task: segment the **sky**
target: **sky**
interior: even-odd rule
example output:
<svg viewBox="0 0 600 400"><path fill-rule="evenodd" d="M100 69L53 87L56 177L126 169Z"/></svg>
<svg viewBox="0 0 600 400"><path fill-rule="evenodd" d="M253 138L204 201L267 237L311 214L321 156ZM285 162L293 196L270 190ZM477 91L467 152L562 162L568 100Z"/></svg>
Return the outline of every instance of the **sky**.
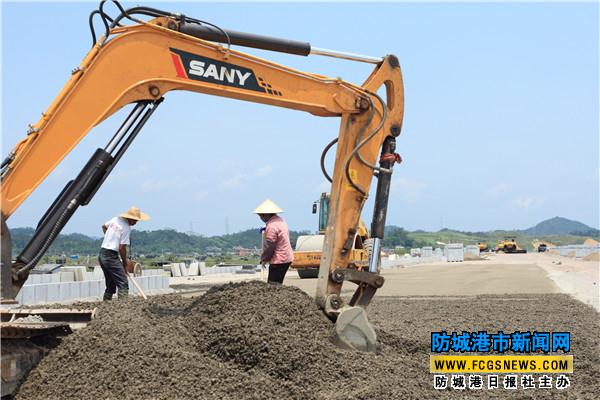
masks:
<svg viewBox="0 0 600 400"><path fill-rule="evenodd" d="M375 56L394 54L400 59L405 87L405 115L397 150L405 161L394 170L387 223L409 229L437 230L442 227L463 230L523 229L558 215L599 228L599 35L597 3L253 3L139 2L160 9L179 12L235 30L310 42L312 46ZM268 196L282 208L291 230L317 230L317 221L310 206L328 186L319 169L321 149L338 134L339 118L323 118L292 110L187 92L170 92L88 207L81 207L63 231L99 236L101 223L135 204L153 217L135 228L149 230L167 228L207 235L230 233L262 225L252 210ZM2 158L6 155L52 101L91 46L87 17L97 2L48 3L2 2L2 126ZM123 110L93 129L8 220L9 227L34 226L66 182L75 177L96 148L104 146L125 115ZM316 56L300 57L233 46L237 49L303 71L338 77L360 85L371 71L372 65ZM363 220L371 222L373 192L363 211ZM130 7L139 3L122 2Z"/></svg>

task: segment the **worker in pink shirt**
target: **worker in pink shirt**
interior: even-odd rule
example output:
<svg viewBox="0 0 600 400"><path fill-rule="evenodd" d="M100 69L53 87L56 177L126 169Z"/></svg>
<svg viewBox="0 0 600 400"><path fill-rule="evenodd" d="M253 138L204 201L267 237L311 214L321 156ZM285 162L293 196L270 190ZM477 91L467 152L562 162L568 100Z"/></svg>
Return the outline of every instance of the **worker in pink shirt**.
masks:
<svg viewBox="0 0 600 400"><path fill-rule="evenodd" d="M284 211L270 199L265 199L254 211L265 224L263 246L261 256L261 264L269 263L269 267L268 282L279 283L283 283L285 275L293 260L293 251L290 243L288 227L286 223L278 214Z"/></svg>

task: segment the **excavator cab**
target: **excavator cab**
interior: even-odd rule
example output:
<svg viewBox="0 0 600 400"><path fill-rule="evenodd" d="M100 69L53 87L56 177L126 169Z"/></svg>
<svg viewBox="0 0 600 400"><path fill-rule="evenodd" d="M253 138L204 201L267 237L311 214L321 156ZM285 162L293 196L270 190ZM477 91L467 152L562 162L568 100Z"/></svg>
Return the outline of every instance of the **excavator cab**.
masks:
<svg viewBox="0 0 600 400"><path fill-rule="evenodd" d="M318 232L323 235L327 226L328 213L329 209L329 204L330 198L328 193L322 193L319 202L319 211Z"/></svg>
<svg viewBox="0 0 600 400"><path fill-rule="evenodd" d="M290 268L297 270L300 279L313 279L318 277L326 231L328 220L328 214L330 198L329 193L323 192L318 201L313 202L313 214L318 214L318 229L315 235L299 235L296 241L294 255L294 260ZM350 261L350 268L362 270L367 268L370 254L367 247L369 243L369 233L364 223L361 219L354 239Z"/></svg>

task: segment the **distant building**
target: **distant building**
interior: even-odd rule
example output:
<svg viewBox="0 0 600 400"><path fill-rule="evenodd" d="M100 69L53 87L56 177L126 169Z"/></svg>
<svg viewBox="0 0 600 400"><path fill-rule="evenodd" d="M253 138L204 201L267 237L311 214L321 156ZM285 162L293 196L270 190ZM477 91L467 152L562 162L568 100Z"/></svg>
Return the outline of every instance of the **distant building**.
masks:
<svg viewBox="0 0 600 400"><path fill-rule="evenodd" d="M235 246L233 249L233 253L238 256L242 257L251 255L254 253L254 249L245 248L240 246Z"/></svg>
<svg viewBox="0 0 600 400"><path fill-rule="evenodd" d="M206 255L211 256L217 256L222 254L222 249L218 247L214 246L210 246L206 248Z"/></svg>

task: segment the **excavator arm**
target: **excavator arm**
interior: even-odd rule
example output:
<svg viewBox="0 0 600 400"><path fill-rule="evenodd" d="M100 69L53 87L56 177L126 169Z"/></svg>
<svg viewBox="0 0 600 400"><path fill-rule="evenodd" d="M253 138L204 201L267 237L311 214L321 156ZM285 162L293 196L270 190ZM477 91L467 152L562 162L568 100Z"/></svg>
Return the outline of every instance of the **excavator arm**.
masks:
<svg viewBox="0 0 600 400"><path fill-rule="evenodd" d="M392 55L379 59L311 49L310 44L228 31L194 19L145 7L137 7L121 13L106 29L106 34L95 44L39 121L30 127L26 137L20 141L2 164L1 210L3 243L2 270L2 298L14 298L34 266L78 207L87 204L167 93L174 90L185 90L304 111L315 115L341 118L333 176L327 178L332 181L330 212L318 284L317 303L334 319L346 306L339 295L344 281L349 280L358 284L358 291L349 304L364 308L383 281L375 270L357 275L350 272L348 242L357 228L374 172L379 176L379 184L391 177L395 137L399 135L403 113L403 85L398 59ZM6 220L92 128L128 104L135 105L126 120L104 149L98 149L79 175L66 186L41 219L32 240L12 263L10 253L10 240ZM231 49L229 44L234 44L304 55L316 53L375 63L374 70L362 86L331 78L299 71ZM375 212L384 223L389 183L378 192ZM149 22L133 17L135 13L154 17ZM386 101L376 94L382 85L386 90ZM125 26L120 23L128 18L135 24ZM100 15L106 20L100 3ZM376 166L382 145L384 149Z"/></svg>

